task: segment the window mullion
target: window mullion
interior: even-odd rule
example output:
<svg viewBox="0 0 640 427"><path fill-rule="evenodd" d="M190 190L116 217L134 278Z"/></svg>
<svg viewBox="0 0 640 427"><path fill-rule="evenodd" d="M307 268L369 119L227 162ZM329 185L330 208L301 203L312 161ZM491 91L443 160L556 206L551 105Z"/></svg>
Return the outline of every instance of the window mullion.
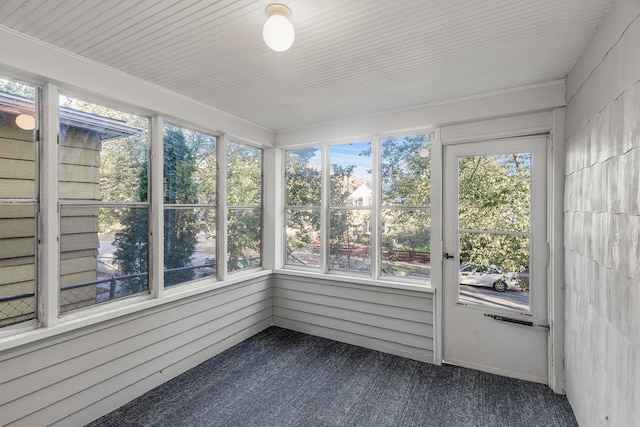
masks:
<svg viewBox="0 0 640 427"><path fill-rule="evenodd" d="M151 238L149 243L151 247L149 264L151 268L151 275L150 279L151 293L154 298L161 298L164 293L164 200L163 193L164 169L163 125L164 127L163 118L159 116L154 116L151 120L150 145L150 218Z"/></svg>
<svg viewBox="0 0 640 427"><path fill-rule="evenodd" d="M41 229L39 251L41 255L39 266L39 282L37 298L38 310L38 318L41 324L46 327L54 326L58 323L59 307L60 255L59 251L58 186L58 99L57 86L49 83L44 85L41 92L41 101L40 152L41 173L40 186L40 213Z"/></svg>
<svg viewBox="0 0 640 427"><path fill-rule="evenodd" d="M228 213L227 190L227 166L228 162L227 153L228 136L223 134L219 138L216 146L217 154L217 187L216 191L217 209L216 219L217 223L216 260L218 280L225 280L227 276L227 223Z"/></svg>
<svg viewBox="0 0 640 427"><path fill-rule="evenodd" d="M322 181L321 190L321 205L320 228L321 235L320 236L321 249L320 270L321 273L328 273L329 259L329 236L330 238L329 226L330 222L329 217L330 180L331 168L329 154L329 147L327 144L323 144L321 158L322 165L321 166Z"/></svg>
<svg viewBox="0 0 640 427"><path fill-rule="evenodd" d="M381 145L380 138L375 137L372 141L372 186L371 221L372 225L371 230L371 267L373 279L379 279L381 268L381 180L382 172L381 174L382 162Z"/></svg>

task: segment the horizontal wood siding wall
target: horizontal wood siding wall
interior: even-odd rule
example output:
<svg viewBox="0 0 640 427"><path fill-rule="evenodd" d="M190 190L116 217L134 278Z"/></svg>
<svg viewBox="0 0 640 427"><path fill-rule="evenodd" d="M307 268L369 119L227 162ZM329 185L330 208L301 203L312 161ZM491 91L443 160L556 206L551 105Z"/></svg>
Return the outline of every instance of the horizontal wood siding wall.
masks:
<svg viewBox="0 0 640 427"><path fill-rule="evenodd" d="M276 275L274 279L273 300L274 325L286 328L426 362L433 362L433 294L414 291L346 283L327 279L306 278L283 275Z"/></svg>
<svg viewBox="0 0 640 427"><path fill-rule="evenodd" d="M112 410L266 328L272 324L272 292L269 277L263 277L170 303L90 327L14 349L0 354L0 425L31 426L49 425L72 426L82 425Z"/></svg>
<svg viewBox="0 0 640 427"><path fill-rule="evenodd" d="M31 206L6 205L0 207L0 298L34 291L35 287L36 212L35 203ZM34 199L36 195L35 166L35 148L33 132L22 130L15 125L15 113L0 112L0 198L15 199ZM35 301L33 297L0 303L0 326L32 318L35 308Z"/></svg>

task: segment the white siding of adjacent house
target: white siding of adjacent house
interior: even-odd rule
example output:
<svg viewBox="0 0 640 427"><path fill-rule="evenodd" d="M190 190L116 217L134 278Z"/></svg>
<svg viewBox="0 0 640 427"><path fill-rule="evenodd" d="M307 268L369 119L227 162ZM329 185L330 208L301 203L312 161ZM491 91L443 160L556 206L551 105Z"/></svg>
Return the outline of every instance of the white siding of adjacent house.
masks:
<svg viewBox="0 0 640 427"><path fill-rule="evenodd" d="M35 291L35 231L36 227L34 206L23 206L9 205L0 207L0 297ZM35 152L32 132L22 130L15 126L13 114L3 113L0 117L0 198L15 199L35 199ZM33 296L16 301L0 303L0 326L33 317L35 305Z"/></svg>
<svg viewBox="0 0 640 427"><path fill-rule="evenodd" d="M310 278L281 274L275 276L273 284L273 305L274 325L409 358L434 363L433 335L433 293L351 283L324 278Z"/></svg>
<svg viewBox="0 0 640 427"><path fill-rule="evenodd" d="M262 277L169 303L106 322L5 351L0 356L0 424L14 426L64 425L69 426L83 425L157 386L272 325L272 293L269 276Z"/></svg>

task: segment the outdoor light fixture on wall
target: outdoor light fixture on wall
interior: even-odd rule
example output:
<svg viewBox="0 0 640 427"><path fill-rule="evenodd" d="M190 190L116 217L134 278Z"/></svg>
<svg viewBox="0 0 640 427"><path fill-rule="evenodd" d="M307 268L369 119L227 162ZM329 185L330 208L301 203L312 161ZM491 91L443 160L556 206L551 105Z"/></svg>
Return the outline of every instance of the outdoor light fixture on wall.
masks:
<svg viewBox="0 0 640 427"><path fill-rule="evenodd" d="M293 43L295 36L295 31L289 19L291 15L291 10L283 4L275 3L267 6L265 10L268 18L263 27L263 38L268 47L277 52L283 52L290 48Z"/></svg>
<svg viewBox="0 0 640 427"><path fill-rule="evenodd" d="M22 129L27 131L35 129L36 125L36 122L35 117L29 114L26 114L22 113L24 114L20 114L15 118L15 122L18 127Z"/></svg>

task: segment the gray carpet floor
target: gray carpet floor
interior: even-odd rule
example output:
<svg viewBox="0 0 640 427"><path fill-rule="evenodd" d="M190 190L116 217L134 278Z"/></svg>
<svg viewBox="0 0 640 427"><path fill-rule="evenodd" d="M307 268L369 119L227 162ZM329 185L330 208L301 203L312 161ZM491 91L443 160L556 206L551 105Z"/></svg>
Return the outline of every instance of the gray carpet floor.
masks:
<svg viewBox="0 0 640 427"><path fill-rule="evenodd" d="M452 366L436 366L284 329L273 327L231 348L90 424L91 427L178 426L453 426L578 426L565 396L556 395L546 386Z"/></svg>

